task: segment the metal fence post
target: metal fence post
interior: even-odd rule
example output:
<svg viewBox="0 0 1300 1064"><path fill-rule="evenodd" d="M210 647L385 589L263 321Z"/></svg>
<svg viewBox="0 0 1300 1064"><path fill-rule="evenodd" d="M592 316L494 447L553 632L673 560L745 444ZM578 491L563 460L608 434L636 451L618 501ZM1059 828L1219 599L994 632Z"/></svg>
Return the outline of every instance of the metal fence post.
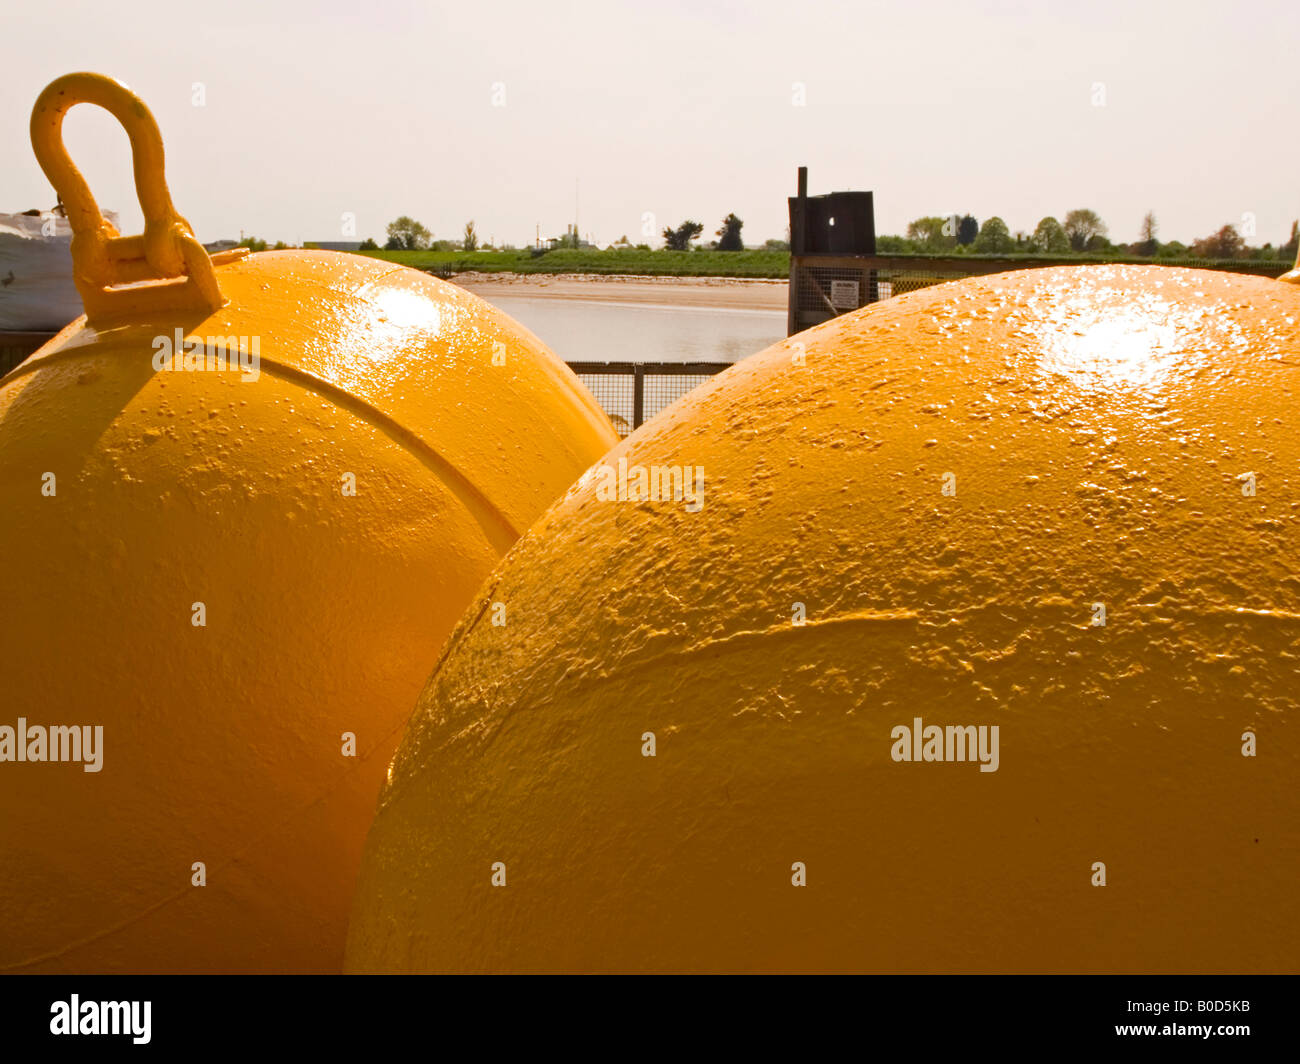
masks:
<svg viewBox="0 0 1300 1064"><path fill-rule="evenodd" d="M644 419L644 382L645 368L644 364L639 363L634 366L633 397L633 430L640 427Z"/></svg>

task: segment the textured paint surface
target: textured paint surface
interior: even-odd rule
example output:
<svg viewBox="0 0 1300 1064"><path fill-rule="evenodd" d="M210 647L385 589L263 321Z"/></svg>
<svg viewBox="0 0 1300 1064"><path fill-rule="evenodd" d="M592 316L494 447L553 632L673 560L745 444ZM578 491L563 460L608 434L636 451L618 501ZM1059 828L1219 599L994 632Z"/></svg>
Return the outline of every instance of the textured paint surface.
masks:
<svg viewBox="0 0 1300 1064"><path fill-rule="evenodd" d="M76 322L0 384L0 639L5 647L0 724L103 724L105 761L99 774L68 764L3 764L0 768L0 971L338 971L360 850L387 762L441 644L490 568L534 518L617 440L605 416L571 372L541 342L473 295L422 274L358 257L320 252L258 254L216 272L229 303L203 320L158 318L98 331ZM261 376L248 382L236 371L156 371L154 341L179 325L192 337L258 337ZM191 887L191 865L206 863L207 887ZM342 756L344 731L356 733L356 758ZM206 606L206 628L190 624L195 602ZM57 495L41 495L45 472L56 473ZM345 472L356 475L356 497L343 494Z"/></svg>
<svg viewBox="0 0 1300 1064"><path fill-rule="evenodd" d="M1036 270L946 284L857 312L783 342L722 374L631 436L606 460L704 467L704 508L692 515L680 503L600 501L590 472L515 547L454 633L399 747L368 842L348 942L349 970L983 971L1292 971L1300 951L1300 810L1295 715L1300 624L1300 432L1300 289L1268 280L1191 270L1118 266ZM891 760L893 727L927 724L1000 727L1000 768ZM506 603L509 624L494 628L487 602ZM1257 733L1258 757L1241 756L1245 730ZM1091 886L1094 861L1106 864L1107 886ZM643 757L643 733L656 733L656 757ZM807 887L792 886L794 862L806 865ZM492 886L492 863L505 864L506 886Z"/></svg>

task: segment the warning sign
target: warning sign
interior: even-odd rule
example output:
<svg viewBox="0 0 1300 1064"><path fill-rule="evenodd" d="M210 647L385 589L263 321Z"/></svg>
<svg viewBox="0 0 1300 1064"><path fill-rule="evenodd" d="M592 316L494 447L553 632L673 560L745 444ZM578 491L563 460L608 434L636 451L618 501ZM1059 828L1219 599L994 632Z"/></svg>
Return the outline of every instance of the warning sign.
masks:
<svg viewBox="0 0 1300 1064"><path fill-rule="evenodd" d="M860 306L860 285L858 281L842 280L832 280L830 298L833 307L837 310L854 310Z"/></svg>

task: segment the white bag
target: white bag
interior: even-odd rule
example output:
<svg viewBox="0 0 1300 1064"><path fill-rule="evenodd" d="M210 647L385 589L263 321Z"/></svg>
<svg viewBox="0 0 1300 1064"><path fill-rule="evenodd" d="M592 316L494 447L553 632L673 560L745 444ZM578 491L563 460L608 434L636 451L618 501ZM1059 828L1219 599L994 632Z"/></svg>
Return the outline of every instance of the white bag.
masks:
<svg viewBox="0 0 1300 1064"><path fill-rule="evenodd" d="M52 332L58 330L83 313L82 301L73 281L70 225L62 216L47 211L38 216L0 213L0 332ZM114 212L104 212L105 218L116 227L119 220Z"/></svg>

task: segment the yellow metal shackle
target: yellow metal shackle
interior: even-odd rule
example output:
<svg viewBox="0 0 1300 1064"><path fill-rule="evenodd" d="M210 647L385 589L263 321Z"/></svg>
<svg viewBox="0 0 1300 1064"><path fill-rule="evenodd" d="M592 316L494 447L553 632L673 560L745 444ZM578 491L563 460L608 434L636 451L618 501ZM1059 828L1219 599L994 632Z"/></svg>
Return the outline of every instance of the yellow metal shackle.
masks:
<svg viewBox="0 0 1300 1064"><path fill-rule="evenodd" d="M1293 269L1280 277L1279 280L1300 285L1300 247L1298 247L1296 261Z"/></svg>
<svg viewBox="0 0 1300 1064"><path fill-rule="evenodd" d="M50 83L38 97L31 116L30 133L35 155L62 202L73 232L72 249L75 281L90 323L160 310L211 312L224 304L213 265L243 257L247 249L210 257L197 240L189 223L175 211L165 180L163 143L156 121L144 102L122 83L103 75L84 72L65 75ZM86 181L69 156L62 139L63 116L78 103L93 103L109 111L123 126L131 142L136 189L145 220L144 234L124 237L103 217Z"/></svg>

